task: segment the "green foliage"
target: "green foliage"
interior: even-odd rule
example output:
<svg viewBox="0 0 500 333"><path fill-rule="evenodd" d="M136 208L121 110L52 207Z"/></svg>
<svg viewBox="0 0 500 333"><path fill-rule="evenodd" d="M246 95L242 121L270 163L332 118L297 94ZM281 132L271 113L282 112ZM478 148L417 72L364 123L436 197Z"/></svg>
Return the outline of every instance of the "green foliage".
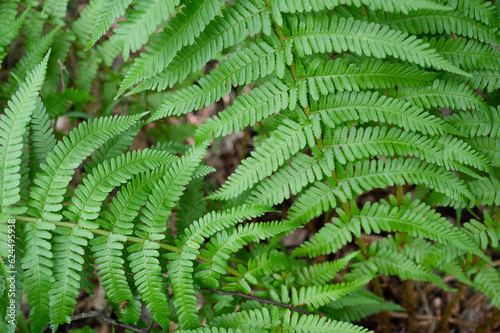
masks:
<svg viewBox="0 0 500 333"><path fill-rule="evenodd" d="M485 294L492 306L500 307L500 274L493 261L499 248L500 194L500 71L498 5L482 0L184 0L92 0L81 9L66 1L22 2L10 0L0 3L0 56L2 80L0 98L5 106L0 123L0 331L15 332L8 322L8 299L15 297L17 315L24 294L29 308L28 325L22 316L13 319L23 331L42 332L48 324L53 331L70 322L81 291L92 292L93 270L117 321L145 328L140 311L144 304L152 319L166 333L174 323L178 332L368 332L351 323L384 311L406 311L400 304L387 302L378 288L380 275L426 284L453 291L442 277L450 274L464 285ZM207 176L215 170L210 165L216 153L219 162L235 141L241 149L241 164L223 166L228 178ZM306 226L310 237L288 248L283 237ZM14 296L8 296L8 271L17 271Z"/></svg>

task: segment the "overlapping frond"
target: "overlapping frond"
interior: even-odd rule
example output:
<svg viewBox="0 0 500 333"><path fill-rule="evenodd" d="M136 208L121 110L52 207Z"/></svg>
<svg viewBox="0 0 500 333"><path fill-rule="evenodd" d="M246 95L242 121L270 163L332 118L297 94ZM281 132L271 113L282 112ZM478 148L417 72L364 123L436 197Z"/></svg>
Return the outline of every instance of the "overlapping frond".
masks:
<svg viewBox="0 0 500 333"><path fill-rule="evenodd" d="M51 127L52 124L49 118L41 99L38 98L31 119L30 148L31 146L30 155L30 161L31 165L30 170L30 175L32 179L40 169L40 165L46 162L46 157L53 149L56 144L56 140Z"/></svg>
<svg viewBox="0 0 500 333"><path fill-rule="evenodd" d="M163 290L162 271L159 261L159 243L155 242L166 238L167 222L175 204L181 196L184 189L192 178L193 173L205 154L205 146L192 148L188 153L174 162L165 175L155 186L155 190L149 196L140 216L141 224L136 225L134 233L146 241L132 245L128 249L131 253L128 258L132 272L135 273L134 278L138 290L153 316L166 331L170 322L168 316L170 312L165 294ZM169 275L171 278L174 273L169 267ZM189 281L182 281L183 284Z"/></svg>
<svg viewBox="0 0 500 333"><path fill-rule="evenodd" d="M44 172L37 175L34 181L36 185L31 191L31 199L30 204L35 210L34 214L38 217L50 220L60 220L61 216L57 213L62 207L61 203L66 192L66 188L70 181L76 167L78 167L82 161L102 144L111 137L127 129L140 118L143 114L125 117L104 117L83 123L69 133L69 136L58 142L54 149L47 157L47 163L40 166Z"/></svg>
<svg viewBox="0 0 500 333"><path fill-rule="evenodd" d="M277 54L282 48L275 49L266 42L260 41L247 48L239 51L231 55L225 60L220 63L219 67L212 70L210 74L200 79L197 84L173 93L162 104L156 112L154 118L157 118L156 114L175 115L185 114L189 112L212 104L228 94L233 86L243 86L268 75L274 71L280 58ZM277 67L285 68L283 64Z"/></svg>
<svg viewBox="0 0 500 333"><path fill-rule="evenodd" d="M197 301L193 278L193 262L199 252L199 248L205 238L209 237L217 232L234 225L242 220L256 217L261 215L268 211L268 208L260 206L241 206L228 211L212 212L207 214L199 220L195 222L188 228L183 236L176 241L177 245L183 249L180 253L167 254L167 258L171 260L167 267L174 297L174 306L178 309L179 322L181 327L192 328L198 324L196 301Z"/></svg>
<svg viewBox="0 0 500 333"><path fill-rule="evenodd" d="M206 26L204 31L196 38L192 44L184 46L177 54L170 64L160 73L143 81L137 86L131 90L130 95L145 90L156 90L160 91L173 86L176 82L180 82L184 80L190 72L194 72L200 69L210 60L215 58L217 53L244 40L249 35L254 35L262 30L264 34L269 34L271 25L269 14L269 10L263 0L252 0L248 1L237 1L230 6L222 10L221 15L216 17Z"/></svg>
<svg viewBox="0 0 500 333"><path fill-rule="evenodd" d="M152 77L165 69L171 62L177 52L185 45L191 44L195 38L199 36L206 26L220 10L221 0L190 0L184 9L169 21L169 27L164 29L161 33L152 40L150 45L147 49L148 53L141 53L140 57L136 58L132 67L125 77L117 94L117 97L133 85L141 80Z"/></svg>
<svg viewBox="0 0 500 333"><path fill-rule="evenodd" d="M42 62L28 75L25 83L21 84L18 90L8 102L8 106L5 110L5 114L0 117L0 192L0 214L6 214L10 206L17 203L20 198L20 186L21 176L19 172L21 168L21 163L26 161L21 160L22 151L24 148L24 135L28 130L28 126L32 114L35 110L39 101L38 94L45 77L45 73L49 55L48 53Z"/></svg>
<svg viewBox="0 0 500 333"><path fill-rule="evenodd" d="M442 119L430 114L423 109L412 105L408 102L383 96L376 92L345 92L343 93L331 94L327 96L321 96L317 104L312 106L312 114L320 116L324 124L330 127L334 128L346 122L352 121L356 121L360 123L365 123L374 121L391 125L397 125L407 130L422 132L424 134L441 134L453 132L453 128L445 123Z"/></svg>
<svg viewBox="0 0 500 333"><path fill-rule="evenodd" d="M445 118L445 121L458 129L460 136L467 137L483 136L500 137L500 107L495 108L491 107L489 114L469 111L455 113Z"/></svg>
<svg viewBox="0 0 500 333"><path fill-rule="evenodd" d="M445 59L459 67L466 70L473 69L486 69L495 70L499 68L500 64L500 56L497 51L498 48L486 43L482 43L478 41L464 38L460 39L446 38L444 37L437 40L433 38L428 43L439 52Z"/></svg>
<svg viewBox="0 0 500 333"><path fill-rule="evenodd" d="M399 91L393 93L394 96L408 101L420 107L428 109L432 107L444 107L452 109L456 111L463 110L476 109L487 113L489 112L489 108L482 98L475 93L470 87L463 83L453 81L435 80L432 86L411 88L403 87L397 90Z"/></svg>
<svg viewBox="0 0 500 333"><path fill-rule="evenodd" d="M210 239L210 243L206 244L206 250L201 250L201 254L209 260L197 266L197 270L195 277L202 280L208 286L215 288L219 286L217 279L220 275L225 273L225 266L227 266L231 254L235 253L250 242L257 242L262 239L269 238L294 228L294 226L286 222L272 222L268 223L256 223L241 225L229 232L223 231L218 233Z"/></svg>
<svg viewBox="0 0 500 333"><path fill-rule="evenodd" d="M302 268L298 273L297 278L299 283L304 286L313 285L320 286L331 282L338 272L345 268L348 263L356 256L359 254L359 250L351 253L340 259L333 261L327 261L322 263L309 266Z"/></svg>
<svg viewBox="0 0 500 333"><path fill-rule="evenodd" d="M495 16L497 12L493 4L487 1L481 0L446 0L446 3L456 9L470 18L476 19L487 24L494 24L497 20Z"/></svg>
<svg viewBox="0 0 500 333"><path fill-rule="evenodd" d="M239 131L249 125L253 125L258 122L283 109L290 108L292 109L296 102L297 96L296 88L290 87L278 79L274 78L269 81L254 89L248 94L243 94L229 107L215 116L209 119L197 129L195 136L197 141L202 141L213 137L217 137Z"/></svg>
<svg viewBox="0 0 500 333"><path fill-rule="evenodd" d="M400 87L421 87L429 85L435 78L436 74L417 69L409 66L397 63L386 62L376 59L371 59L364 61L359 64L353 64L343 59L333 60L327 62L321 61L319 58L312 61L308 68L307 74L300 78L299 82L303 84L300 88L309 92L312 98L317 100L320 94L325 95L332 93L347 91L358 91L366 89L378 89ZM304 86L307 81L307 88Z"/></svg>
<svg viewBox="0 0 500 333"><path fill-rule="evenodd" d="M284 125L280 126L273 134L271 138L256 149L247 159L243 160L241 165L236 170L221 187L218 191L211 195L211 198L222 199L226 200L236 196L252 186L259 181L270 175L289 158L303 148L309 143L314 142L311 126L308 123L301 125L288 120Z"/></svg>
<svg viewBox="0 0 500 333"><path fill-rule="evenodd" d="M378 15L379 21L381 25L388 25L392 27L406 32L410 34L415 34L419 35L424 34L454 34L476 39L486 43L490 43L496 45L500 44L500 38L497 32L499 28L494 28L470 18L462 16L460 12L450 11L432 11L429 10L425 11L412 12L411 14L395 14L385 13Z"/></svg>
<svg viewBox="0 0 500 333"><path fill-rule="evenodd" d="M95 43L111 26L117 18L123 15L130 4L131 4L132 0L103 0L99 4L99 9L97 15L94 19L95 20L95 24L89 40L85 50L90 49Z"/></svg>
<svg viewBox="0 0 500 333"><path fill-rule="evenodd" d="M127 21L121 21L119 27L113 31L119 40L124 39L123 52L123 57L124 61L128 61L129 53L139 50L148 40L150 36L161 22L167 20L171 13L173 13L180 0L169 1L163 0L147 0L134 3L133 8L126 16Z"/></svg>
<svg viewBox="0 0 500 333"><path fill-rule="evenodd" d="M448 62L426 43L414 36L410 36L406 33L373 23L356 20L352 18L347 19L335 15L331 17L325 16L308 15L300 19L295 16L291 23L291 36L286 38L286 43L292 43L298 55L306 55L316 53L334 52L339 53L349 50L359 55L373 56L377 58L383 58L390 56L411 62L426 67L431 67L467 76L469 75Z"/></svg>
<svg viewBox="0 0 500 333"><path fill-rule="evenodd" d="M284 200L290 198L290 194L295 195L301 191L305 186L316 181L321 181L326 175L330 176L333 170L333 165L329 167L328 158L316 159L301 153L297 153L291 160L290 164L284 166L269 177L262 180L252 192L248 202L254 204L258 203L272 206L280 203Z"/></svg>

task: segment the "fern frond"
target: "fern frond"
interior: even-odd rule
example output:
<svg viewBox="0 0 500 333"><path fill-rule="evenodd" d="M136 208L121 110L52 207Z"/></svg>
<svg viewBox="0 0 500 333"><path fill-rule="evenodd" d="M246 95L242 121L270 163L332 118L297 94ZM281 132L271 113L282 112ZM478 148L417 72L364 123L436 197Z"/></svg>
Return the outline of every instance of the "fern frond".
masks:
<svg viewBox="0 0 500 333"><path fill-rule="evenodd" d="M397 128L393 128L389 130L385 127L376 127L356 128L338 127L333 130L325 143L325 147L331 151L331 153L339 163L344 164L348 161L355 161L378 156L413 156L426 161L449 169L467 172L463 167L464 164L474 166L483 170L488 169L486 161L476 153L470 151L472 149L462 142L454 140L445 139L447 144L436 143L435 140L417 134L413 132L401 130ZM330 142L336 144L330 145Z"/></svg>
<svg viewBox="0 0 500 333"><path fill-rule="evenodd" d="M223 229L234 225L244 219L254 218L263 214L269 210L265 207L257 206L242 206L226 211L208 213L198 221L194 222L176 242L178 246L182 248L182 252L165 255L168 259L172 260L167 266L168 271L174 297L174 305L178 310L179 322L182 327L192 328L198 324L195 291L193 279L193 262L199 252L199 248L204 239Z"/></svg>
<svg viewBox="0 0 500 333"><path fill-rule="evenodd" d="M146 203L148 196L155 185L165 174L165 168L162 167L152 172L147 172L139 174L130 182L118 192L116 196L109 206L109 210L104 213L106 220L100 221L103 226L113 232L107 236L100 236L95 238L90 242L100 276L100 282L104 289L107 295L114 303L118 304L126 300L131 300L132 294L130 287L127 282L124 270L123 271L124 261L122 258L123 246L125 240L124 236L131 234L133 229L133 221L137 216L141 207Z"/></svg>
<svg viewBox="0 0 500 333"><path fill-rule="evenodd" d="M434 116L422 109L400 100L380 95L376 92L348 92L333 94L326 96L321 96L317 104L313 104L311 110L312 116L319 115L325 125L334 128L343 123L355 120L360 123L365 123L375 121L392 125L397 125L411 131L418 131L423 133L432 135L436 134L453 133L454 129L448 125L440 118Z"/></svg>
<svg viewBox="0 0 500 333"><path fill-rule="evenodd" d="M424 11L413 12L410 14L399 14L381 13L378 17L378 22L382 25L388 25L393 28L401 30L410 34L420 35L427 34L455 34L461 36L477 39L485 43L490 43L496 45L500 44L500 39L497 33L498 29L476 21L473 19L462 16L460 12L450 11L433 11L428 10Z"/></svg>
<svg viewBox="0 0 500 333"><path fill-rule="evenodd" d="M216 234L206 246L206 250L202 250L200 253L210 261L199 264L197 268L198 272L194 275L206 283L203 283L217 289L219 284L216 278L225 273L224 267L227 266L231 253L235 253L250 242L257 242L260 240L272 237L280 233L293 229L295 225L285 222L272 222L268 223L255 223L243 225L239 225L238 228L228 233L225 231Z"/></svg>
<svg viewBox="0 0 500 333"><path fill-rule="evenodd" d="M141 53L140 57L136 59L130 70L125 77L116 95L120 95L134 84L144 79L152 77L165 69L171 62L179 50L185 45L191 44L195 39L220 10L221 0L192 0L187 3L182 12L178 13L177 16L169 21L169 27L165 29L156 37L152 40L150 45L147 49L149 53Z"/></svg>
<svg viewBox="0 0 500 333"><path fill-rule="evenodd" d="M232 86L243 86L268 75L275 70L277 59L276 54L282 50L281 48L276 49L262 41L253 44L248 48L239 51L231 55L225 60L220 63L218 68L213 69L210 74L200 79L196 84L175 92L168 97L154 114L177 115L185 114L212 104L220 99L224 96L230 93Z"/></svg>
<svg viewBox="0 0 500 333"><path fill-rule="evenodd" d="M446 75L442 77L448 80L456 80L460 82L468 82L468 85L475 89L481 90L486 89L490 93L500 88L500 71L494 70L479 69L477 70L470 70L469 73L473 76L468 79L461 76L455 75Z"/></svg>
<svg viewBox="0 0 500 333"><path fill-rule="evenodd" d="M124 40L123 51L123 57L124 61L127 61L130 53L138 50L148 41L149 37L156 29L161 22L167 20L171 14L179 4L180 0L169 1L163 0L148 0L134 3L133 10L128 13L127 17L127 21L121 21L118 28L114 29L115 34L119 40Z"/></svg>
<svg viewBox="0 0 500 333"><path fill-rule="evenodd" d="M489 162L492 167L500 167L500 137L492 137L484 136L482 137L473 137L466 140L466 141L474 150L476 152L482 157Z"/></svg>
<svg viewBox="0 0 500 333"><path fill-rule="evenodd" d="M299 82L306 84L303 80L307 82L307 87L311 96L314 100L318 99L320 95L327 95L333 93L347 91L358 91L366 89L381 89L406 86L415 87L427 86L436 78L435 74L397 63L386 62L376 59L370 59L357 64L350 63L344 59L330 60L326 63L317 57L315 60L311 61L307 74L299 78Z"/></svg>
<svg viewBox="0 0 500 333"><path fill-rule="evenodd" d="M432 86L411 88L404 87L400 88L397 92L393 93L394 97L409 101L415 105L421 107L428 109L432 107L444 107L452 109L456 111L461 110L465 111L471 109L476 109L488 113L489 109L488 105L484 102L482 98L475 93L470 87L465 84L454 81L435 80Z"/></svg>
<svg viewBox="0 0 500 333"><path fill-rule="evenodd" d="M85 50L86 51L90 49L103 34L109 29L116 19L123 15L130 4L131 4L132 0L103 0L100 4L98 13L95 18L95 23L89 40Z"/></svg>
<svg viewBox="0 0 500 333"><path fill-rule="evenodd" d="M77 35L78 44L84 47L86 46L88 42L93 31L93 29L89 29L89 27L94 27L96 22L96 17L98 17L102 4L104 0L94 0L89 2L89 3L80 14L78 18L72 24L72 31Z"/></svg>
<svg viewBox="0 0 500 333"><path fill-rule="evenodd" d="M1 20L5 23L0 27L0 63L4 59L7 54L8 49L13 39L17 36L29 10L30 9L26 9L19 17L15 18L17 12L14 10L13 16L9 16Z"/></svg>
<svg viewBox="0 0 500 333"><path fill-rule="evenodd" d="M109 138L127 129L140 118L143 114L138 115L126 117L104 117L96 119L92 121L82 123L54 147L54 151L47 156L47 163L40 166L44 173L38 173L34 181L36 185L31 191L31 199L29 205L35 209L34 215L52 221L58 221L62 217L57 213L62 207L61 203L66 192L66 188L72 177L75 168L79 166L81 162Z"/></svg>
<svg viewBox="0 0 500 333"><path fill-rule="evenodd" d="M408 2L396 0L361 0L366 6L373 10L382 10L388 12L396 12L409 13L410 11L427 10L446 10L450 8L443 5L435 2L431 0L413 0Z"/></svg>
<svg viewBox="0 0 500 333"><path fill-rule="evenodd" d="M444 118L446 122L458 129L460 136L467 137L483 136L500 137L500 107L494 108L490 106L490 111L488 114L469 111L455 113Z"/></svg>
<svg viewBox="0 0 500 333"><path fill-rule="evenodd" d="M236 196L252 186L259 181L270 175L289 158L310 143L313 136L310 124L306 124L300 125L291 121L287 121L273 133L273 136L251 153L251 156L241 162L242 163L221 187L218 191L209 196L214 199L221 199L225 200Z"/></svg>
<svg viewBox="0 0 500 333"><path fill-rule="evenodd" d="M156 90L160 91L172 86L177 82L182 82L190 72L195 72L200 69L210 60L215 58L217 53L244 40L248 35L253 36L262 30L265 34L269 34L271 24L268 9L265 2L261 0L251 0L249 1L237 1L227 8L222 10L221 16L215 17L213 21L208 24L205 29L194 41L191 45L184 46L177 54L170 64L160 73L150 78L146 79L137 86L131 90L129 94L134 94L144 90Z"/></svg>
<svg viewBox="0 0 500 333"><path fill-rule="evenodd" d="M346 202L362 192L377 188L382 188L396 184L402 185L406 182L412 184L420 184L445 194L449 197L460 202L466 202L466 198L472 198L472 195L464 182L445 169L420 160L399 158L393 159L358 162L353 165L349 162L346 166L345 173L341 174L337 167L338 181L330 187L322 183L318 182L301 194L295 201L288 213L288 218L291 222L306 223L314 217L319 216L321 213L337 206L336 196L342 202Z"/></svg>
<svg viewBox="0 0 500 333"><path fill-rule="evenodd" d="M361 263L351 264L352 271L347 275L355 277L364 276L367 274L375 274L394 275L398 276L403 280L418 280L433 283L446 290L450 290L438 276L422 265L417 264L400 253L395 249L380 246L378 249L374 246L370 246L370 258Z"/></svg>
<svg viewBox="0 0 500 333"><path fill-rule="evenodd" d="M297 94L295 88L287 86L281 81L273 77L271 80L252 90L247 94L240 95L230 107L209 119L196 130L195 135L196 141L202 141L209 138L222 136L235 132L266 118L288 107L292 109L296 102Z"/></svg>
<svg viewBox="0 0 500 333"><path fill-rule="evenodd" d="M136 226L134 232L140 237L146 240L143 244L139 243L129 247L129 259L136 285L143 299L154 317L166 331L169 326L169 310L167 300L162 290L163 286L159 261L159 246L155 241L164 239L167 228L167 221L175 203L180 197L184 188L189 182L195 169L202 159L205 152L205 146L191 149L184 157L174 162L160 182L156 184L156 189L149 195L148 200L142 211L141 220L142 224Z"/></svg>
<svg viewBox="0 0 500 333"><path fill-rule="evenodd" d="M383 58L390 56L426 67L431 67L467 76L469 75L448 62L434 50L421 40L400 31L391 29L387 26L355 20L351 18L308 15L302 18L293 17L291 24L291 36L286 37L286 43L293 43L294 48L300 56L316 53L340 53L348 50L360 55L373 56L377 58Z"/></svg>
<svg viewBox="0 0 500 333"><path fill-rule="evenodd" d="M333 261L327 261L322 263L309 266L302 268L302 270L298 271L297 278L298 283L304 286L314 285L316 286L320 286L331 282L338 272L345 268L348 263L356 256L359 254L359 250L351 253L340 259Z"/></svg>
<svg viewBox="0 0 500 333"><path fill-rule="evenodd" d="M137 174L172 161L172 155L159 151L146 149L142 151L135 151L104 162L93 169L91 174L87 176L77 188L72 201L64 215L74 222L72 231L55 229L61 235L54 238L55 278L58 283L51 291L51 323L60 324L69 320L69 315L73 311L72 307L67 307L78 297L78 289L74 287L80 281L75 278L76 273L82 270L82 265L84 261L82 257L83 247L87 245L87 240L93 236L88 232L79 228L96 229L100 225L93 221L97 218L103 202L112 190ZM110 243L108 249L115 253L122 247L120 243L115 250ZM120 237L114 240L126 241L124 237Z"/></svg>
<svg viewBox="0 0 500 333"><path fill-rule="evenodd" d="M303 287L299 289L293 288L291 289L292 297L291 295L292 305L296 306L305 305L310 305L314 308L318 308L330 302L338 299L362 287L370 281L375 276L369 275L365 276L365 277L348 282L343 282L338 284Z"/></svg>
<svg viewBox="0 0 500 333"><path fill-rule="evenodd" d="M132 126L126 130L108 139L100 149L94 152L91 156L92 161L87 163L85 166L85 170L88 174L93 168L107 160L117 157L130 148L135 137L143 124L143 122L139 122L134 126Z"/></svg>
<svg viewBox="0 0 500 333"><path fill-rule="evenodd" d="M463 164L470 165L480 170L492 173L490 165L496 166L495 162L488 159L489 155L479 154L478 145L471 145L457 138L450 136L443 136L438 139L438 144L441 146L443 155L453 161ZM487 149L491 147L484 147L482 149ZM481 138L471 138L473 140Z"/></svg>
<svg viewBox="0 0 500 333"><path fill-rule="evenodd" d="M500 56L494 46L474 40L470 40L465 38L457 39L443 37L437 40L433 39L429 40L429 44L439 52L443 57L456 66L466 70L473 69L484 69L497 70L500 66Z"/></svg>
<svg viewBox="0 0 500 333"><path fill-rule="evenodd" d="M42 10L42 14L46 14L53 17L54 18L63 18L66 14L68 2L68 0L57 1L55 0L45 0L44 3Z"/></svg>
<svg viewBox="0 0 500 333"><path fill-rule="evenodd" d="M485 23L494 26L494 24L497 20L495 16L496 12L495 6L491 3L487 1L481 0L446 0L446 3L456 9L461 13L463 13L468 17Z"/></svg>
<svg viewBox="0 0 500 333"><path fill-rule="evenodd" d="M202 217L205 213L207 208L205 201L203 190L204 184L202 176L197 178L193 179L187 187L185 192L179 200L175 223L177 232L181 233L195 221Z"/></svg>
<svg viewBox="0 0 500 333"><path fill-rule="evenodd" d="M14 92L14 91L18 84L16 77L22 80L26 79L28 74L40 63L41 63L48 52L53 41L60 29L60 27L56 27L36 41L36 43L30 51L26 52L13 70L11 75L5 84L2 85L2 89L8 97Z"/></svg>
<svg viewBox="0 0 500 333"><path fill-rule="evenodd" d="M500 273L496 267L482 267L476 275L474 279L474 283L480 287L478 288L490 298L491 303L497 307L500 307Z"/></svg>
<svg viewBox="0 0 500 333"><path fill-rule="evenodd" d="M44 80L49 54L47 54L40 64L33 69L28 75L26 80L8 102L5 110L5 114L0 116L1 121L0 124L0 215L7 214L11 209L8 207L15 204L20 200L20 190L21 176L20 172L22 162L21 157L24 146L24 135L28 130L28 126L32 113L37 109L37 102L40 102L38 94Z"/></svg>
<svg viewBox="0 0 500 333"><path fill-rule="evenodd" d="M351 293L340 299L326 305L327 310L323 310L331 315L331 317L342 321L351 322L360 320L371 315L385 311L404 311L405 309L397 304L385 301L383 298L379 297L364 289L359 290Z"/></svg>
<svg viewBox="0 0 500 333"><path fill-rule="evenodd" d="M321 181L325 175L331 175L333 168L329 167L326 159L316 159L301 153L297 153L292 159L290 163L280 169L268 178L263 179L252 192L248 203L255 204L259 203L272 206L280 203L285 199L290 198L290 193L295 195L301 191L307 184L317 181Z"/></svg>
<svg viewBox="0 0 500 333"><path fill-rule="evenodd" d="M30 161L31 163L30 168L31 178L33 179L36 173L40 171L40 165L46 162L46 157L53 149L56 144L56 140L51 127L52 123L49 118L44 106L40 98L38 98L31 119L31 123L30 144L31 148L30 153Z"/></svg>

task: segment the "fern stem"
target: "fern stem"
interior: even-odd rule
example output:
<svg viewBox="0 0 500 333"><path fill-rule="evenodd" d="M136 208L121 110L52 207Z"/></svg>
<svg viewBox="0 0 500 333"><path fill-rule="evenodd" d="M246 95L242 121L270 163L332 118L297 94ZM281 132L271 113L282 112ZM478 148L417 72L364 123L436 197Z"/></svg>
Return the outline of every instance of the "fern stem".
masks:
<svg viewBox="0 0 500 333"><path fill-rule="evenodd" d="M443 315L439 323L437 328L437 332L448 332L448 321L452 313L453 309L461 299L463 294L465 290L466 285L460 282L460 286L453 299L447 306Z"/></svg>
<svg viewBox="0 0 500 333"><path fill-rule="evenodd" d="M290 310L309 315L313 314L299 308L295 307L290 304L281 303L259 298L259 297L254 296L245 294L238 292L232 292L219 290L207 287L208 288L202 288L204 289L222 295L227 295L236 296L248 299L257 301L261 303L269 304L286 308Z"/></svg>
<svg viewBox="0 0 500 333"><path fill-rule="evenodd" d="M415 305L415 301L413 295L413 281L411 280L406 280L404 281L405 289L405 300L408 316L409 314L408 321L408 332L412 333L416 332L417 327L416 324L417 316L416 318Z"/></svg>
<svg viewBox="0 0 500 333"><path fill-rule="evenodd" d="M173 252L177 252L178 253L182 252L182 249L171 245L162 243L158 243L160 248ZM226 265L225 270L229 273L240 278L244 277L240 272ZM112 232L98 229L87 229L91 232L98 235L107 236ZM144 243L146 240L138 237L126 236L127 241L134 243ZM16 216L15 219L20 221L27 222L36 222L37 218L33 218L21 216ZM58 226L66 227L70 228L74 228L75 224L67 222L51 222ZM196 258L209 263L210 259L202 255L198 254Z"/></svg>

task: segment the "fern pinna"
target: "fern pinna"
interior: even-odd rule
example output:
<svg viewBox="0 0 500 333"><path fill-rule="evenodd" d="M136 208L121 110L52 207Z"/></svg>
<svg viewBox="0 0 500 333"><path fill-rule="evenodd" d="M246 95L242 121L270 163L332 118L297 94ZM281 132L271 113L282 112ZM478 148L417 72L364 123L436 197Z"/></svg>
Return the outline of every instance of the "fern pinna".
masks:
<svg viewBox="0 0 500 333"><path fill-rule="evenodd" d="M351 322L379 313L379 331L390 331L389 311L408 311L408 331L416 331L414 283L431 283L456 295L438 324L445 331L451 311L467 287L483 292L492 306L500 307L500 273L491 261L499 247L500 195L500 100L499 5L485 0L239 0L227 1L215 0L91 0L75 21L68 21L68 1L45 0L42 7L10 0L0 4L0 19L9 23L0 28L0 57L11 71L0 91L7 104L0 124L1 284L1 331L12 332L26 322L19 308L23 295L27 298L31 331L38 332L72 322L80 290L92 291L93 270L119 327L142 329L141 304L151 313L151 324L167 332L175 326L179 332L367 332ZM161 125L161 118L183 116L224 99L226 95L236 96L224 109L197 126L191 146L175 142L158 142L148 149L130 150L136 134ZM252 126L254 149L218 189L212 191L203 178L215 169L202 164L210 143ZM386 301L380 284L387 275L404 280L405 296L402 305ZM284 246L281 237L304 227L316 233L294 248ZM85 119L65 135L53 130L52 121L63 115ZM13 64L11 49L19 35L26 49L20 61ZM90 105L97 90L101 109L93 119ZM376 189L384 193L371 201L362 198ZM449 221L441 212L455 209L456 221ZM112 115L119 102L129 116ZM204 67L215 59L219 64L205 74ZM443 282L443 275L453 275L457 283ZM69 73L64 65L76 67L76 74ZM9 289L12 271L17 282Z"/></svg>

